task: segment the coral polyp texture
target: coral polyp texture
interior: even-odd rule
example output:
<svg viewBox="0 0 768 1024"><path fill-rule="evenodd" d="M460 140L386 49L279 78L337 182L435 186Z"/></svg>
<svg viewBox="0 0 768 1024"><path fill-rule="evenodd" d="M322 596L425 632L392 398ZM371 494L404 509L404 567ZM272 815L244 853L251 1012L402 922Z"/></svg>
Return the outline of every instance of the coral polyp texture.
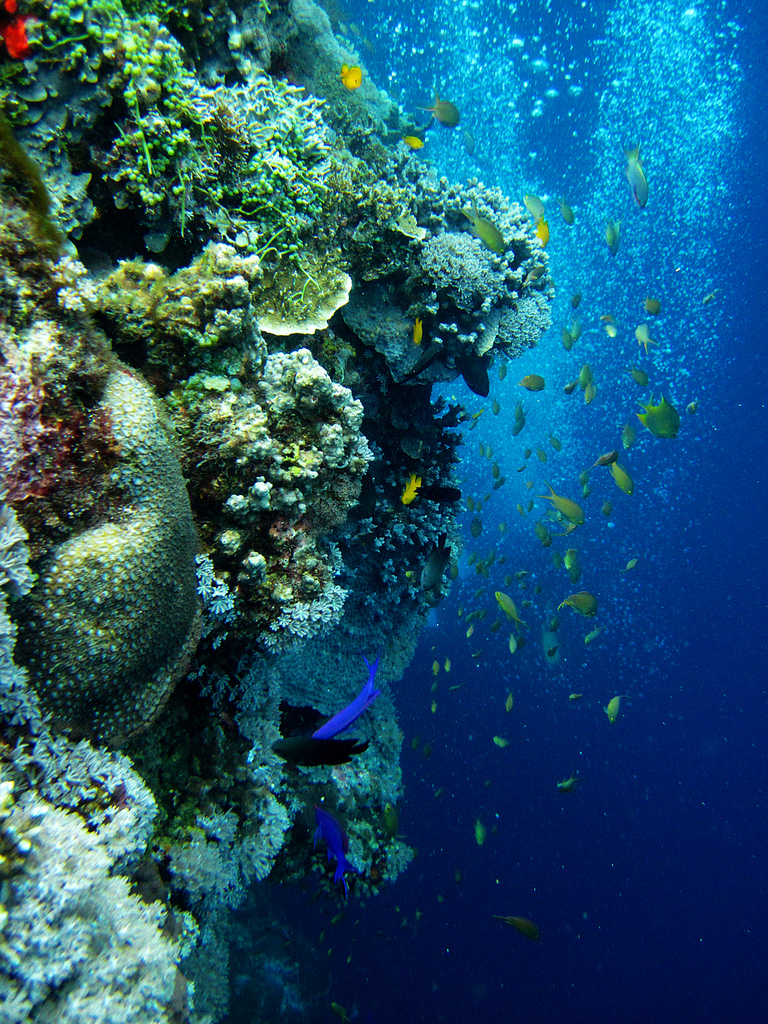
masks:
<svg viewBox="0 0 768 1024"><path fill-rule="evenodd" d="M186 490L172 442L148 386L124 370L114 369L107 380L101 407L109 418L120 455L109 482L122 496L122 510L113 510L111 518L57 545L40 564L39 578L26 602L19 645L20 655L43 707L56 723L115 743L151 722L160 711L173 685L186 670L198 638L198 607L195 572L195 537Z"/></svg>

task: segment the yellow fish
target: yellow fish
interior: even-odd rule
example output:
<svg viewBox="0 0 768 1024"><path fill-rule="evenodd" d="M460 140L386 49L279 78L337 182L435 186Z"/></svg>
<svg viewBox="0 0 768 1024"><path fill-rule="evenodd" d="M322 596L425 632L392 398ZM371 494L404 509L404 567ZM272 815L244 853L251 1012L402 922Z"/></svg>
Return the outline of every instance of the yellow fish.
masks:
<svg viewBox="0 0 768 1024"><path fill-rule="evenodd" d="M421 345L423 334L422 320L417 317L414 322L413 329L413 343L417 346Z"/></svg>
<svg viewBox="0 0 768 1024"><path fill-rule="evenodd" d="M514 704L514 696L511 691L507 696L505 703L505 709L508 713L512 711Z"/></svg>
<svg viewBox="0 0 768 1024"><path fill-rule="evenodd" d="M600 626L586 635L584 638L584 642L588 645L593 642L606 627L604 626Z"/></svg>
<svg viewBox="0 0 768 1024"><path fill-rule="evenodd" d="M522 627L528 628L527 624L521 620L516 606L512 598L500 591L496 591L495 597L499 605L510 620L514 621L518 630Z"/></svg>
<svg viewBox="0 0 768 1024"><path fill-rule="evenodd" d="M451 663L450 658L446 657L444 663L444 669L447 673L450 672L451 668Z"/></svg>
<svg viewBox="0 0 768 1024"><path fill-rule="evenodd" d="M424 146L424 140L416 136L408 135L403 137L402 141L410 148L413 150L418 150Z"/></svg>
<svg viewBox="0 0 768 1024"><path fill-rule="evenodd" d="M661 402L654 407L652 396L650 405L645 406L639 403L645 412L636 415L639 419L656 438L676 438L680 424L680 416L676 409L662 395Z"/></svg>
<svg viewBox="0 0 768 1024"><path fill-rule="evenodd" d="M340 75L341 81L348 90L352 91L360 87L362 80L362 69L358 66L349 67L347 64L343 64L341 68Z"/></svg>
<svg viewBox="0 0 768 1024"><path fill-rule="evenodd" d="M584 693L570 693L569 696L569 701L574 702L582 698Z"/></svg>
<svg viewBox="0 0 768 1024"><path fill-rule="evenodd" d="M414 474L410 474L410 479L403 492L401 497L401 501L404 505L408 505L417 497L417 493L422 484L422 478L418 477Z"/></svg>
<svg viewBox="0 0 768 1024"><path fill-rule="evenodd" d="M440 666L439 662L435 659L432 666L432 670L433 676L437 676L440 670Z"/></svg>
<svg viewBox="0 0 768 1024"><path fill-rule="evenodd" d="M590 593L586 591L582 591L571 595L564 599L558 607L558 612L563 606L567 605L571 607L580 614L586 617L590 617L594 616L597 610L598 603L596 598Z"/></svg>
<svg viewBox="0 0 768 1024"><path fill-rule="evenodd" d="M625 493L631 497L634 489L634 483L631 476L625 466L617 461L609 465L610 471L618 487Z"/></svg>
<svg viewBox="0 0 768 1024"><path fill-rule="evenodd" d="M537 497L552 501L555 508L571 523L575 526L580 525L584 523L584 513L582 508L575 502L570 499L556 495L550 484L546 483L550 490L550 495L537 495Z"/></svg>
<svg viewBox="0 0 768 1024"><path fill-rule="evenodd" d="M604 710L608 717L611 723L615 723L619 715L621 700L629 696L627 694L614 696L604 708Z"/></svg>
<svg viewBox="0 0 768 1024"><path fill-rule="evenodd" d="M494 736L493 741L495 745L502 749L506 747L509 742L507 739L500 736Z"/></svg>
<svg viewBox="0 0 768 1024"><path fill-rule="evenodd" d="M476 818L474 826L474 832L476 841L478 846L482 846L485 841L487 833L485 827L479 818Z"/></svg>
<svg viewBox="0 0 768 1024"><path fill-rule="evenodd" d="M535 232L543 249L546 247L550 238L550 233L547 220L543 219L537 223Z"/></svg>

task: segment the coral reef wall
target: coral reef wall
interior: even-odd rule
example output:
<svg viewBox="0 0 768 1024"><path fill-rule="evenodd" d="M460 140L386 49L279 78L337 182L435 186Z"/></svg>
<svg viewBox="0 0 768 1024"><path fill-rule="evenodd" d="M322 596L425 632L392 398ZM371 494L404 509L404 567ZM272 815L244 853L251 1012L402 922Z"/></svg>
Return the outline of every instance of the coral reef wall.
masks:
<svg viewBox="0 0 768 1024"><path fill-rule="evenodd" d="M229 1005L227 922L256 883L314 876L331 898L341 899L322 853L312 854L313 804L329 808L349 835L350 898L375 892L406 868L414 852L389 829L384 811L402 795L396 690L430 610L446 593L455 564L423 585L422 571L445 547L457 552L455 476L464 410L431 397L432 384L462 378L478 394L487 394L489 367L534 345L548 325L552 287L545 253L520 207L478 181L449 183L402 141L415 124L365 73L357 90L342 82L339 67L364 63L326 13L309 0L230 5L104 0L88 5L42 0L18 7L28 43L6 62L0 86L0 845L0 1002L8 1020L219 1020ZM363 655L378 662L379 699L353 724L359 747L348 757L291 759L277 740L307 743L318 725L354 700L367 678ZM412 475L444 498L401 500Z"/></svg>

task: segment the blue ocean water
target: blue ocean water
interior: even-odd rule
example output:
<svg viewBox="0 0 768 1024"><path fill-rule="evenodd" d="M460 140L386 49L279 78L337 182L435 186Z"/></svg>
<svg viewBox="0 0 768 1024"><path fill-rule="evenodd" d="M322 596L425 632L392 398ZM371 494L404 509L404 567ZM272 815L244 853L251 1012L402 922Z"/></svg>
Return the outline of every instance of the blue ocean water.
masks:
<svg viewBox="0 0 768 1024"><path fill-rule="evenodd" d="M531 191L545 198L551 234L548 253L557 290L551 331L481 399L456 385L443 390L482 416L466 435L458 472L464 491L483 501L480 537L469 534L474 512L464 512L460 576L439 608L395 694L404 741L399 830L419 856L395 886L362 905L352 896L341 922L330 924L339 906L310 901L307 890L275 890L275 912L327 955L331 999L365 1022L518 1020L572 1024L721 1024L768 1021L768 914L766 547L766 286L765 173L766 17L747 5L719 2L520 3L439 1L424 8L378 0L344 5L344 19L359 29L367 72L408 109L429 105L434 91L457 104L475 145L471 156L461 132L431 126L425 153L439 173L501 187L514 201ZM617 488L605 469L590 470L587 523L544 549L532 527L546 510L544 480L578 500L578 474L615 447L636 481L631 498ZM507 622L494 634L497 589L532 601L526 645L511 655ZM683 415L677 439L654 439L634 417L652 393L666 395ZM645 211L632 206L622 151L640 143L651 191ZM554 641L540 635L560 600L579 588L599 596L594 620L563 607ZM599 390L592 404L561 388L590 365ZM575 587L550 556L576 546L584 574ZM537 922L541 940L534 943L492 915L520 915ZM621 218L624 236L615 260L602 239L607 218ZM646 357L635 341L634 328L645 320L658 344ZM546 391L529 395L515 383L527 372L546 377ZM493 549L497 556L486 580L467 564L470 551L484 559ZM650 372L651 388L639 389L624 371L632 360ZM570 353L559 340L574 315L584 332ZM613 725L602 709L615 694L628 694ZM557 200L563 193L576 212L573 228L561 220ZM528 412L525 431L510 436L518 400ZM638 441L623 453L620 429L634 422ZM662 299L659 318L642 311L648 294ZM611 312L620 330L610 339L598 317ZM584 779L568 794L555 785L575 772ZM247 1019L246 1003L234 999L231 1020ZM533 454L519 473L525 447L541 448L546 465ZM468 638L467 613L486 610ZM492 490L494 460L507 482ZM587 647L583 636L599 625L606 629ZM579 291L582 305L572 314L570 296ZM478 819L487 831L481 846L475 836ZM605 500L614 504L610 519L599 514ZM548 665L542 646L558 646ZM563 442L556 454L547 435Z"/></svg>

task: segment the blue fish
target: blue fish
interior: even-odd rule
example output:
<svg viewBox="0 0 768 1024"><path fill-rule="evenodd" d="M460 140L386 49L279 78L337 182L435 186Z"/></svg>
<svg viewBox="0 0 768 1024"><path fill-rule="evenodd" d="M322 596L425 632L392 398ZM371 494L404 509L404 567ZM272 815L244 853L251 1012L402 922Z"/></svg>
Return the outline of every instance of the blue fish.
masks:
<svg viewBox="0 0 768 1024"><path fill-rule="evenodd" d="M372 665L363 657L369 669L369 678L359 695L351 703L312 734L314 739L330 739L351 725L372 703L381 692L379 689L374 689L374 683L379 661L379 655Z"/></svg>
<svg viewBox="0 0 768 1024"><path fill-rule="evenodd" d="M348 894L348 887L344 872L349 871L357 873L356 869L347 861L346 856L348 849L348 839L339 822L330 813L315 805L315 813L318 827L314 835L313 849L316 848L317 842L322 839L326 843L328 860L335 859L337 863L334 875L334 882L342 881L346 898Z"/></svg>

